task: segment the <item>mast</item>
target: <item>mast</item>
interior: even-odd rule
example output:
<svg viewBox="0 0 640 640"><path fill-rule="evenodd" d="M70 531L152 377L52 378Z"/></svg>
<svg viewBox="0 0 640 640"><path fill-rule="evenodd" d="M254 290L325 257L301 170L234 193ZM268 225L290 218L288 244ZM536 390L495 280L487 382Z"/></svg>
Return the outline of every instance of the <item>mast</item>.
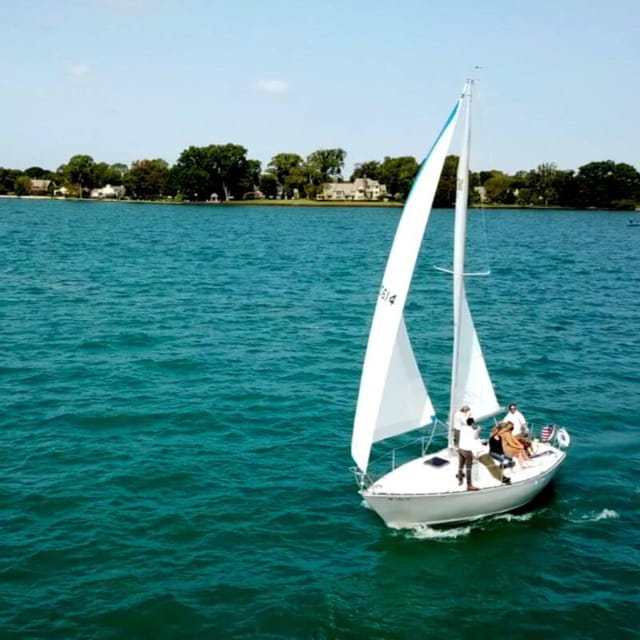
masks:
<svg viewBox="0 0 640 640"><path fill-rule="evenodd" d="M448 446L453 448L453 415L460 407L455 406L460 353L460 336L462 304L464 297L464 277L467 213L469 189L469 165L471 126L471 100L473 80L467 79L463 90L462 99L465 110L462 145L457 172L457 182L455 212L453 257L453 349L449 413Z"/></svg>

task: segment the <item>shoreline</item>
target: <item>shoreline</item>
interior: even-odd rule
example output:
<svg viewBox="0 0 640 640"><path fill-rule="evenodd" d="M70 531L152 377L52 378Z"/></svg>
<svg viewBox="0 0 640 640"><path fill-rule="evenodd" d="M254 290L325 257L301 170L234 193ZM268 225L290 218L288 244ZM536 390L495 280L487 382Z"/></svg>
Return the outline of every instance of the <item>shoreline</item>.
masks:
<svg viewBox="0 0 640 640"><path fill-rule="evenodd" d="M10 194L0 195L0 199L13 199L107 203L147 204L225 207L246 206L266 207L270 206L310 208L314 207L337 208L401 208L406 203L374 201L320 201L303 199L295 200L273 200L269 199L257 200L234 200L223 202L203 202L160 200L102 199L80 198L28 195L21 196ZM602 211L608 211L612 213L634 214L640 211L640 206L633 210L602 209L597 207L587 207L583 209L576 209L572 207L550 206L535 206L492 204L481 205L471 204L468 209L540 210L559 211L565 210ZM451 209L454 207L444 207L441 209Z"/></svg>

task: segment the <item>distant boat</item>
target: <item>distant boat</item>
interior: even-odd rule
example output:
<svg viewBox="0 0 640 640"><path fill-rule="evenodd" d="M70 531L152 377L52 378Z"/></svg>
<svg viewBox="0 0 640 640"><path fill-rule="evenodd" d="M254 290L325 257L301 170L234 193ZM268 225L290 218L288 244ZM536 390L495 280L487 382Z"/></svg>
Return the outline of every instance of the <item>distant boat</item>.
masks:
<svg viewBox="0 0 640 640"><path fill-rule="evenodd" d="M571 442L566 430L548 424L533 445L535 454L526 465L511 467L508 479L497 480L482 463L473 462L471 490L458 479L458 453L454 445L452 424L454 412L465 404L470 406L474 417L480 421L496 416L502 409L496 397L475 329L465 292L465 276L473 275L464 272L469 178L470 114L472 81L467 81L461 96L418 173L400 219L378 296L364 361L352 435L351 453L357 467L353 468L362 498L389 526L400 527L469 521L518 508L531 502L552 479L566 457L565 449ZM438 421L411 345L403 313L415 266L440 176L460 114L463 110L465 115L458 171L453 249L453 271L445 270L453 277L453 347L447 424ZM394 451L390 471L377 478L370 469L370 454L374 443L427 426L433 428L422 441L421 455L397 467ZM446 447L430 453L428 444L439 426L446 430L448 442ZM437 321L443 314L435 308L424 321Z"/></svg>
<svg viewBox="0 0 640 640"><path fill-rule="evenodd" d="M629 219L627 226L632 227L640 227L640 220Z"/></svg>

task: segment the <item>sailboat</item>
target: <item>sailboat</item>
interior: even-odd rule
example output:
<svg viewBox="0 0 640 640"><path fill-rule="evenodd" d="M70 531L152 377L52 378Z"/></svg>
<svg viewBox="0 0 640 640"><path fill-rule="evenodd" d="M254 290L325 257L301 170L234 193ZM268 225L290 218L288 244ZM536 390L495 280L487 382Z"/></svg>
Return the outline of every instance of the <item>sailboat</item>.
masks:
<svg viewBox="0 0 640 640"><path fill-rule="evenodd" d="M515 464L502 472L509 477L509 485L494 478L487 467L475 460L472 469L473 484L479 490L470 491L458 482L458 452L454 444L452 424L455 411L467 404L478 423L495 418L503 409L497 399L472 318L465 291L465 264L473 80L467 80L461 95L420 168L400 218L377 299L364 360L352 434L351 455L357 466L353 468L361 497L389 526L399 528L470 521L519 508L533 500L553 478L565 459L570 438L566 429L547 424L537 435L535 425L529 424L534 454L526 465ZM448 414L446 423L439 420L414 354L404 316L404 309L442 169L456 130L462 124L462 145L458 166L453 247L453 269L447 271L453 279L453 343ZM424 428L419 455L399 465L395 449L391 454L390 470L378 475L369 467L373 444ZM443 431L440 448L431 452L430 445L438 442L437 429Z"/></svg>

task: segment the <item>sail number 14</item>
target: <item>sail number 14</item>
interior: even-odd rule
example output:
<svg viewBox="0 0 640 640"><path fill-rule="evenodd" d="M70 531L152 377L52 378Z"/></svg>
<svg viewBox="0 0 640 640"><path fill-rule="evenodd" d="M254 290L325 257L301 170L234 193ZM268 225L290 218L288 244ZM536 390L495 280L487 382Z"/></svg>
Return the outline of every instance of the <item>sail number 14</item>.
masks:
<svg viewBox="0 0 640 640"><path fill-rule="evenodd" d="M386 287L382 286L379 295L380 299L392 305L396 299L396 294L392 294Z"/></svg>

